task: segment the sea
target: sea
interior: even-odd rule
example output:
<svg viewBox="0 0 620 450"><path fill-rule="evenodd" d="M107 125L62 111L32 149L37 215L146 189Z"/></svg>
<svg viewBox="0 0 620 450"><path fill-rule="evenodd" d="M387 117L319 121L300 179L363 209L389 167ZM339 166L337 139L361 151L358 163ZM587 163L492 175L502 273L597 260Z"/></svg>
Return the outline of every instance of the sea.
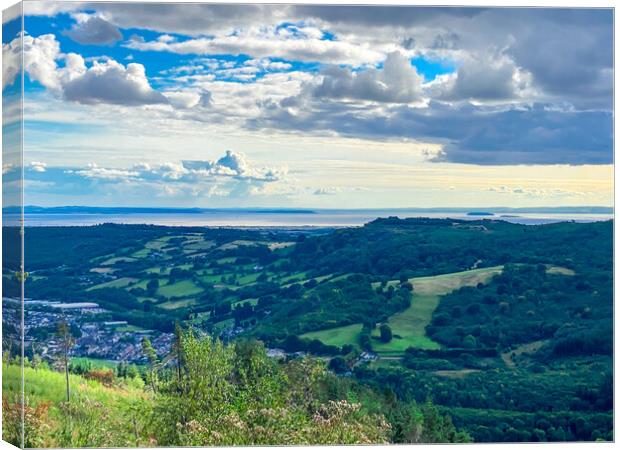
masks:
<svg viewBox="0 0 620 450"><path fill-rule="evenodd" d="M106 223L129 224L145 224L169 226L242 227L345 227L361 226L378 218L394 217L405 218L445 218L465 220L501 220L513 223L529 225L537 225L568 221L581 222L603 221L613 219L613 213L604 213L546 212L542 211L530 212L493 212L475 213L460 211L435 211L392 209L352 210L337 210L311 209L313 210L277 211L243 210L204 210L188 212L133 212L111 213L50 213L42 212L25 214L25 227L58 226L89 226ZM4 213L4 224L17 223L18 215Z"/></svg>

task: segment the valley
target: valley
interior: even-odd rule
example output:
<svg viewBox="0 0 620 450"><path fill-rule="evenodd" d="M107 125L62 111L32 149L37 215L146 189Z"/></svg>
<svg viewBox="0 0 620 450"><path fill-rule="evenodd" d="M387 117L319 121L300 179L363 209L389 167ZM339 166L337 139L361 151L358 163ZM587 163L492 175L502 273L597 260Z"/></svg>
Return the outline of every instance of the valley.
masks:
<svg viewBox="0 0 620 450"><path fill-rule="evenodd" d="M26 355L30 363L57 368L59 349L57 325L66 321L74 337L72 370L76 378L109 370L117 377L112 387L130 386L143 399L152 395L149 380L154 367L165 378L174 365L179 328L233 346L246 342L260 342L267 358L280 367L309 358L321 362L339 385L353 383L381 396L379 411L384 415L391 395L402 408L431 401L439 414L450 417L455 427L475 441L596 439L611 438L611 329L612 291L611 222L569 223L529 226L488 219L476 221L383 218L355 228L219 228L105 224L91 227L29 227L26 244ZM3 273L6 329L11 330L10 313L17 304L10 293L16 289L15 278ZM5 333L5 347L16 349L16 334ZM36 369L27 383L41 384ZM36 389L28 391L34 400L43 395ZM405 439L394 433L391 440ZM145 350L147 340L153 353Z"/></svg>

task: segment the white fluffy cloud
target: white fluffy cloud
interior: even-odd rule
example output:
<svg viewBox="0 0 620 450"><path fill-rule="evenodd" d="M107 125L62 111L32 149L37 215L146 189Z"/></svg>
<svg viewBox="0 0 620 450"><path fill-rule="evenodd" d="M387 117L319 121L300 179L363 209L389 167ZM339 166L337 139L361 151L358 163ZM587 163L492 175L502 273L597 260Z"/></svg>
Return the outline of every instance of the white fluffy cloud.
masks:
<svg viewBox="0 0 620 450"><path fill-rule="evenodd" d="M141 64L131 63L125 66L111 59L94 61L88 68L83 57L74 53L62 54L58 42L53 34L47 34L37 37L23 36L24 58L25 70L31 80L38 82L53 92L71 101L86 104L107 103L133 106L146 104L167 103L167 98L151 87L145 73L145 68ZM19 54L21 39L17 38L10 43L3 45L3 56L7 54L9 62L13 60L15 53ZM5 74L3 87L13 82L18 72L11 63ZM64 67L58 67L58 61L64 61Z"/></svg>
<svg viewBox="0 0 620 450"><path fill-rule="evenodd" d="M30 169L36 172L40 172L41 173L46 171L47 164L42 162L36 161L32 161L29 165Z"/></svg>
<svg viewBox="0 0 620 450"><path fill-rule="evenodd" d="M29 76L31 80L36 81L47 88L53 90L58 90L60 87L60 81L58 75L56 60L60 57L60 47L53 34L47 34L38 37L34 37L27 35L23 37L23 46L24 70ZM18 37L10 44L15 47L20 47L20 41Z"/></svg>
<svg viewBox="0 0 620 450"><path fill-rule="evenodd" d="M141 39L133 39L124 44L128 48L141 51L156 51L198 55L209 54L248 54L255 58L280 58L290 60L315 61L333 64L347 64L355 66L378 63L384 58L385 53L380 49L376 49L366 43L354 43L346 41L325 40L317 34L315 29L310 33L304 33L304 28L300 28L299 35L292 37L288 28L269 27L249 27L230 34L221 35L210 38L203 37L184 40L157 39L149 41L145 41Z"/></svg>
<svg viewBox="0 0 620 450"><path fill-rule="evenodd" d="M353 72L348 68L331 67L324 72L322 82L314 89L313 94L318 97L323 97L331 99L338 98L396 103L409 103L421 100L423 77L418 74L416 68L412 66L408 58L400 52L391 52L386 58L381 69L372 68L358 72Z"/></svg>
<svg viewBox="0 0 620 450"><path fill-rule="evenodd" d="M285 178L287 174L287 167L257 167L251 164L244 153L228 150L219 160L197 160L165 163L157 165L153 165L145 163L137 164L125 169L100 167L95 164L89 164L86 168L67 170L67 173L78 175L85 178L107 180L137 180L197 183L229 179L241 181L265 183L279 181Z"/></svg>
<svg viewBox="0 0 620 450"><path fill-rule="evenodd" d="M21 43L19 37L10 42L2 45L2 90L13 83L17 75L19 74L21 65Z"/></svg>
<svg viewBox="0 0 620 450"><path fill-rule="evenodd" d="M67 173L73 173L91 179L115 180L122 179L136 178L140 175L139 171L108 168L104 168L100 167L96 164L90 164L87 168L78 170L68 170Z"/></svg>
<svg viewBox="0 0 620 450"><path fill-rule="evenodd" d="M63 84L64 96L69 100L87 104L104 103L127 105L132 106L161 103L167 103L166 97L151 87L145 73L145 69L143 65L135 63L130 63L125 66L113 60L101 62L96 61L88 68L76 64L75 72L71 74L69 81Z"/></svg>
<svg viewBox="0 0 620 450"><path fill-rule="evenodd" d="M178 109L189 109L197 107L201 107L206 108L211 106L212 94L206 90L179 90L175 91L166 91L165 95L172 106Z"/></svg>
<svg viewBox="0 0 620 450"><path fill-rule="evenodd" d="M202 176L219 176L232 177L240 179L249 179L259 181L276 181L282 179L287 173L286 167L267 167L257 168L250 165L245 154L240 152L235 152L228 150L225 155L216 161L183 161L183 167L195 175Z"/></svg>

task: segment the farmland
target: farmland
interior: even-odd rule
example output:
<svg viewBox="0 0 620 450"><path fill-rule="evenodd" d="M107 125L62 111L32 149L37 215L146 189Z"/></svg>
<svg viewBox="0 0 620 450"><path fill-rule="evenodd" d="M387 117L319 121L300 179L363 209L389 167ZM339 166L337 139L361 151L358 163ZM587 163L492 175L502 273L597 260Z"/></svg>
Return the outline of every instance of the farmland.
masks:
<svg viewBox="0 0 620 450"><path fill-rule="evenodd" d="M462 222L447 220L380 218L360 228L322 229L252 229L110 225L67 229L51 227L29 229L27 293L35 300L65 305L78 302L98 305L96 312L71 315L77 337L74 357L99 356L117 367L124 358L145 368L149 361L140 344L144 336L151 338L158 357L169 361L176 324L225 342L261 341L272 353L288 359L306 355L320 358L334 374L345 375L381 393L391 389L400 401L422 403L429 397L445 411L455 410L455 420L478 441L498 440L509 430L515 440L533 439L532 421L551 424L536 432L536 439L564 440L572 436L609 438L609 377L611 373L611 223L566 223L532 227L498 221ZM41 354L47 362L54 362L55 322L59 310L34 303L30 308L37 319L28 331L37 344L26 349L29 360ZM592 418L592 427L575 426L581 416ZM560 412L527 416L534 411L545 411L545 404ZM4 277L5 293L14 288L11 279ZM36 397L48 395L37 390L30 393ZM483 415L484 410L495 417L494 421ZM88 385L76 379L76 386Z"/></svg>
<svg viewBox="0 0 620 450"><path fill-rule="evenodd" d="M411 300L411 304L408 308L389 317L387 323L390 327L395 337L388 343L381 343L378 338L380 333L376 329L373 334L372 350L384 356L402 356L407 348L411 347L425 349L437 349L441 346L426 336L425 329L430 322L433 314L440 301L440 296L465 286L472 286L489 281L493 275L501 273L502 266L491 267L428 277L411 278L407 280L413 285L414 293ZM304 334L300 337L311 339L317 339L327 345L343 346L347 344L357 345L362 329L362 323L347 326L339 327ZM384 289L398 285L399 281L391 280L384 284ZM378 288L381 283L373 283L373 288Z"/></svg>

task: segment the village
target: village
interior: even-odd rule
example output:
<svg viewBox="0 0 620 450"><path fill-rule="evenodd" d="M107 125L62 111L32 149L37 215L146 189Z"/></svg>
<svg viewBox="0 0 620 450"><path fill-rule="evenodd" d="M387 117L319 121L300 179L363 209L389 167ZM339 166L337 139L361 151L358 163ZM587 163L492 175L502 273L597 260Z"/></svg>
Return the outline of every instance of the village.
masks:
<svg viewBox="0 0 620 450"><path fill-rule="evenodd" d="M42 300L24 299L24 354L31 358L36 355L44 360L52 361L59 356L61 343L56 331L59 324L65 322L69 327L75 342L70 352L72 357L82 357L119 362L142 363L146 361L142 348L142 342L145 337L149 339L158 356L162 357L169 352L173 337L173 333L166 333L154 330L142 330L131 326L125 321L111 320L109 312L92 302L65 303ZM19 329L20 303L19 299L3 297L3 325L9 329ZM20 338L16 333L11 333L13 342L18 342ZM9 334L5 332L5 338L9 338Z"/></svg>

